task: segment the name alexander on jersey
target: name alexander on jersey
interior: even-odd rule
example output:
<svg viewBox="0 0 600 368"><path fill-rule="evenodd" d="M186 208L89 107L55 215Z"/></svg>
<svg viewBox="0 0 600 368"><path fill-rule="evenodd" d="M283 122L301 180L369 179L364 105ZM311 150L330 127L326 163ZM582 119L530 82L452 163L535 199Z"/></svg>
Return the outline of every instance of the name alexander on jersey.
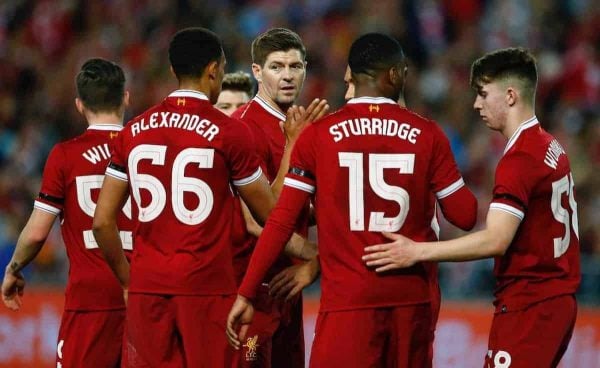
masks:
<svg viewBox="0 0 600 368"><path fill-rule="evenodd" d="M142 131L146 131L151 129L164 128L173 128L182 129L190 131L194 131L209 141L212 141L219 132L219 127L215 125L209 120L194 114L181 114L173 112L166 111L162 112L155 112L150 115L147 122L145 117L138 121L134 122L130 125L132 136L135 136Z"/></svg>
<svg viewBox="0 0 600 368"><path fill-rule="evenodd" d="M330 127L329 132L336 143L351 136L368 135L390 136L391 137L396 136L402 140L406 140L415 145L417 137L421 134L421 130L413 127L407 123L399 123L395 120L391 119L384 119L363 117L345 120Z"/></svg>

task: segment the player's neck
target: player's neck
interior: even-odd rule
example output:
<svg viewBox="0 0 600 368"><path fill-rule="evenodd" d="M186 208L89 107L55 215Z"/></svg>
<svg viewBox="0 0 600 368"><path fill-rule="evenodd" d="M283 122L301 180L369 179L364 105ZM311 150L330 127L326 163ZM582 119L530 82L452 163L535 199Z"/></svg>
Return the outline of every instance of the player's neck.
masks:
<svg viewBox="0 0 600 368"><path fill-rule="evenodd" d="M503 136L507 139L510 139L519 128L521 124L535 116L535 112L533 108L525 106L521 108L517 108L509 110L507 117L507 122L504 129L502 131Z"/></svg>
<svg viewBox="0 0 600 368"><path fill-rule="evenodd" d="M202 80L181 80L179 84L179 89L182 90L188 90L200 92L204 94L210 99L210 91L211 91L210 87L206 81Z"/></svg>
<svg viewBox="0 0 600 368"><path fill-rule="evenodd" d="M85 115L87 121L89 126L96 125L105 125L109 124L114 125L123 125L123 115L116 112L104 112L94 113L88 111Z"/></svg>
<svg viewBox="0 0 600 368"><path fill-rule="evenodd" d="M287 111L291 105L287 105L283 106L277 103L261 88L258 89L257 95L263 100L270 106L285 115Z"/></svg>

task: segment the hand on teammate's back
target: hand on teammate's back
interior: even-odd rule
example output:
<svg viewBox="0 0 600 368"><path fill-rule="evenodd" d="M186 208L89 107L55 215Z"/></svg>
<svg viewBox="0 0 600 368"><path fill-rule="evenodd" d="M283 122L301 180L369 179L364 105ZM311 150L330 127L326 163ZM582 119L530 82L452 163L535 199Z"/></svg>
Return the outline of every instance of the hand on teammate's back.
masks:
<svg viewBox="0 0 600 368"><path fill-rule="evenodd" d="M410 267L418 261L418 248L412 240L399 234L385 232L381 233L387 238L394 241L388 243L378 244L365 247L365 254L362 258L368 267L376 267L375 272L384 272L394 269Z"/></svg>

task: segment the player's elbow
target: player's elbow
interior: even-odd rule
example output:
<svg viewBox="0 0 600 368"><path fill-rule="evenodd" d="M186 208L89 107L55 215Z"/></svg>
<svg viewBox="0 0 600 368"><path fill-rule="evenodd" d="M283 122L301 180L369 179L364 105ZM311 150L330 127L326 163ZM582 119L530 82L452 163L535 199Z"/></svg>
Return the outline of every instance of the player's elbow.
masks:
<svg viewBox="0 0 600 368"><path fill-rule="evenodd" d="M498 234L490 233L487 243L488 243L488 250L489 256L498 257L504 256L510 244L510 240Z"/></svg>
<svg viewBox="0 0 600 368"><path fill-rule="evenodd" d="M457 192L450 196L440 200L440 205L443 213L446 219L455 226L465 231L469 231L473 229L477 222L477 215L478 205L477 200L473 193L466 187L461 187Z"/></svg>
<svg viewBox="0 0 600 368"><path fill-rule="evenodd" d="M94 237L97 237L105 230L110 227L110 221L106 217L95 215L93 219L92 228L92 230Z"/></svg>
<svg viewBox="0 0 600 368"><path fill-rule="evenodd" d="M41 246L43 244L44 244L49 234L45 231L39 230L35 230L28 229L28 231L24 231L21 235L22 241L23 241L27 244L33 244Z"/></svg>

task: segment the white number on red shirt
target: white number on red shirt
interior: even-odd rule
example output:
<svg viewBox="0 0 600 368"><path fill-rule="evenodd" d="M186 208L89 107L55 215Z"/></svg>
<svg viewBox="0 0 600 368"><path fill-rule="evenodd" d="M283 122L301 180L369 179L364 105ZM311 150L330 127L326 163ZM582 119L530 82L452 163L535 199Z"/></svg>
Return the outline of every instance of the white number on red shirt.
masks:
<svg viewBox="0 0 600 368"><path fill-rule="evenodd" d="M88 216L93 217L95 212L96 204L92 198L92 190L101 188L104 179L104 175L88 175L76 177L77 201L82 211ZM98 246L91 230L83 230L83 238L84 244L87 249L96 249ZM123 249L132 250L133 246L132 235L132 231L119 231ZM122 209L122 212L131 220L131 202L129 197Z"/></svg>
<svg viewBox="0 0 600 368"><path fill-rule="evenodd" d="M403 225L410 208L409 194L405 189L387 184L384 179L384 169L399 169L399 174L412 174L414 170L414 154L369 154L369 184L374 193L381 198L399 203L400 211L395 217L385 217L383 212L370 212L369 225L369 231L377 232L382 231L394 232L399 230ZM340 167L347 167L349 171L349 195L350 229L354 231L364 231L365 223L363 180L363 153L339 152L339 159Z"/></svg>
<svg viewBox="0 0 600 368"><path fill-rule="evenodd" d="M213 209L214 199L212 191L206 182L200 179L185 176L185 169L187 165L194 163L200 168L213 168L214 149L187 148L179 153L174 161L171 176L171 204L176 218L183 223L189 225L197 225L204 221ZM148 174L138 173L138 163L143 160L150 160L153 165L164 166L167 147L163 145L150 145L146 144L135 147L130 153L128 162L132 192L138 206L138 219L142 222L148 222L157 218L165 208L167 197L165 188L158 178ZM192 193L197 196L199 200L198 206L193 209L186 208L184 202L184 192ZM141 207L141 189L147 190L151 196L150 202L146 207Z"/></svg>
<svg viewBox="0 0 600 368"><path fill-rule="evenodd" d="M572 226L574 234L579 238L578 229L577 204L574 197L574 183L572 174L569 174L558 180L552 183L553 193L552 191L551 207L554 218L565 226L565 233L564 237L554 238L554 257L557 258L564 254L567 250L570 243L570 227ZM569 205L572 215L570 216L569 211L562 206L561 200L563 194L568 195L569 201Z"/></svg>

